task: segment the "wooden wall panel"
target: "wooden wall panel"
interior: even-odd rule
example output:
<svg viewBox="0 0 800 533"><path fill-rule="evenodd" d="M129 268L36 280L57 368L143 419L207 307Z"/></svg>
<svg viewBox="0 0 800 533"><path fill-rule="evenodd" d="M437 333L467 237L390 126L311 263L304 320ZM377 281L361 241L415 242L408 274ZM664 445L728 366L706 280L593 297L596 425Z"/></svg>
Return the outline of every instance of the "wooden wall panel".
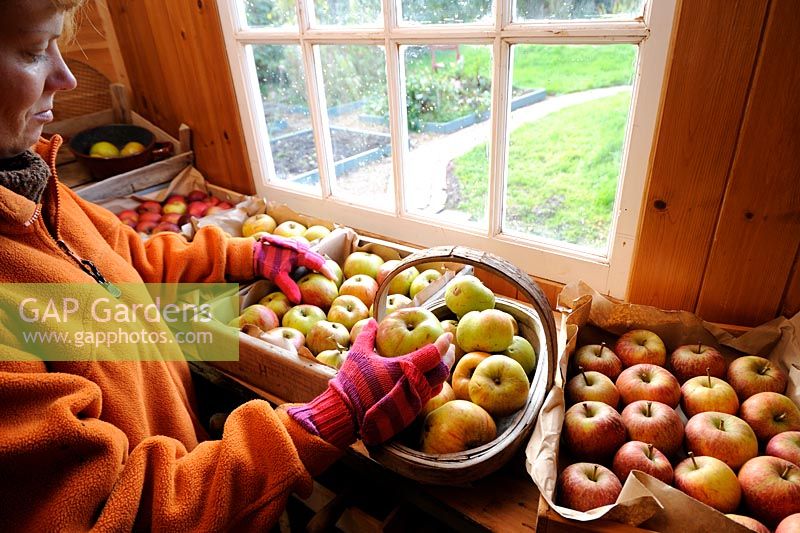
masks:
<svg viewBox="0 0 800 533"><path fill-rule="evenodd" d="M215 0L176 1L146 0L107 0L129 76L134 109L175 136L181 123L186 123L192 128L197 167L212 183L248 194L255 192L250 171L238 109L229 69Z"/></svg>
<svg viewBox="0 0 800 533"><path fill-rule="evenodd" d="M62 47L64 57L81 61L88 64L100 72L112 82L124 83L126 86L129 82L108 8L105 0L89 0L80 11L77 17L77 32L75 36L75 40Z"/></svg>
<svg viewBox="0 0 800 533"><path fill-rule="evenodd" d="M711 0L702 2L682 1L660 124L642 216L629 287L628 300L662 308L694 310L696 304L737 139L766 12L767 0Z"/></svg>
<svg viewBox="0 0 800 533"><path fill-rule="evenodd" d="M796 0L772 0L757 67L739 141L697 307L698 315L717 321L756 325L772 319L779 313L782 300L800 244L800 54L800 13Z"/></svg>

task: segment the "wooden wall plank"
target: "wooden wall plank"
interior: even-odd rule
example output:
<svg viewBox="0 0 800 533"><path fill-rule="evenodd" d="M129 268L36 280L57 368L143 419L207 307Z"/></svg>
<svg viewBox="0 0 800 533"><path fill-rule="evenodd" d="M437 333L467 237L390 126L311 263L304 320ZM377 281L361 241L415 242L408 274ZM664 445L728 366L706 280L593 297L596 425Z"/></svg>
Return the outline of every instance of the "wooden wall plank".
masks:
<svg viewBox="0 0 800 533"><path fill-rule="evenodd" d="M794 261L793 272L788 283L782 304L780 314L787 317L791 317L800 312L800 264L800 246Z"/></svg>
<svg viewBox="0 0 800 533"><path fill-rule="evenodd" d="M653 305L661 308L693 310L697 301L711 243L734 151L766 11L767 0L711 0L702 2L682 1L651 170L629 284L628 298L631 302Z"/></svg>
<svg viewBox="0 0 800 533"><path fill-rule="evenodd" d="M772 0L764 38L734 162L701 291L697 311L700 316L713 321L757 325L773 318L778 314L800 242L800 93L800 21L800 11L795 0Z"/></svg>
<svg viewBox="0 0 800 533"><path fill-rule="evenodd" d="M176 137L181 122L192 127L196 167L214 184L244 193L255 193L233 86L229 69L215 0L198 0L190 2L165 2L158 0L106 0L129 75L135 110Z"/></svg>

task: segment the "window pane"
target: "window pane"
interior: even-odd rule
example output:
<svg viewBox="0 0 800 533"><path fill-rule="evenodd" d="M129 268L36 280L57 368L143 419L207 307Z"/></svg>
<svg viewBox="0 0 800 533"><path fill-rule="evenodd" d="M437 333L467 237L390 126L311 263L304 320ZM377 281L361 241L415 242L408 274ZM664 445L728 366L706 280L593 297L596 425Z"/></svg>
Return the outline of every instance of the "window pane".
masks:
<svg viewBox="0 0 800 533"><path fill-rule="evenodd" d="M351 1L333 0L314 0L316 23L323 25L382 25L382 12L380 0L355 0Z"/></svg>
<svg viewBox="0 0 800 533"><path fill-rule="evenodd" d="M393 210L394 200L390 185L392 181L391 142L387 120L371 120L371 109L387 110L386 63L384 48L379 46L333 45L320 46L320 52L335 166L335 173L331 185L333 194L359 204Z"/></svg>
<svg viewBox="0 0 800 533"><path fill-rule="evenodd" d="M490 129L489 112L491 105L491 47L482 45L403 46L402 52L406 68L406 99L410 146L404 177L406 203L408 210L430 217L437 217L460 223L486 227L486 192L488 182ZM470 187L461 186L457 178L459 174L470 177Z"/></svg>
<svg viewBox="0 0 800 533"><path fill-rule="evenodd" d="M572 20L577 19L632 19L642 16L644 11L644 6L647 0L516 0L516 14L515 19L529 20L544 19Z"/></svg>
<svg viewBox="0 0 800 533"><path fill-rule="evenodd" d="M402 20L406 22L427 24L492 22L492 0L402 0Z"/></svg>
<svg viewBox="0 0 800 533"><path fill-rule="evenodd" d="M503 222L503 232L573 244L594 253L607 254L620 172L625 133L628 120L637 48L634 44L613 45L518 45L513 48L512 85L522 88L544 87L548 96L543 102L511 112L508 165Z"/></svg>
<svg viewBox="0 0 800 533"><path fill-rule="evenodd" d="M296 10L294 1L284 0L244 0L247 24L252 27L266 27L297 26L297 21Z"/></svg>
<svg viewBox="0 0 800 533"><path fill-rule="evenodd" d="M272 153L277 180L290 181L298 184L313 185L318 181L317 160L306 95L305 80L300 47L296 45L254 45L253 50Z"/></svg>

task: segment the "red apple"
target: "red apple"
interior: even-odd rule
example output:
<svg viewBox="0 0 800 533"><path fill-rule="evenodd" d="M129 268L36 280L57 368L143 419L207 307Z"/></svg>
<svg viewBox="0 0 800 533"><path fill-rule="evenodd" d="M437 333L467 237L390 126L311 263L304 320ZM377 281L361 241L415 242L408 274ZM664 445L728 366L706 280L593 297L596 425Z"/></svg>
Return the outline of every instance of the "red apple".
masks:
<svg viewBox="0 0 800 533"><path fill-rule="evenodd" d="M136 232L148 234L152 232L152 231L159 223L155 221L139 221L134 228Z"/></svg>
<svg viewBox="0 0 800 533"><path fill-rule="evenodd" d="M206 192L198 189L195 189L189 193L186 197L186 201L190 203L197 201L202 201L206 200L208 196Z"/></svg>
<svg viewBox="0 0 800 533"><path fill-rule="evenodd" d="M369 317L369 309L362 301L355 296L349 295L340 295L333 300L327 315L327 320L344 325L349 330L359 321Z"/></svg>
<svg viewBox="0 0 800 533"><path fill-rule="evenodd" d="M293 328L287 327L277 327L260 335L260 338L278 346L285 347L287 344L293 346L295 350L298 350L305 345L305 336L299 331Z"/></svg>
<svg viewBox="0 0 800 533"><path fill-rule="evenodd" d="M148 211L141 213L138 219L139 222L160 222L162 218L162 215L159 211L159 213Z"/></svg>
<svg viewBox="0 0 800 533"><path fill-rule="evenodd" d="M397 259L393 259L391 260L387 260L379 266L376 276L376 280L380 285L385 280L389 273L401 263L401 261ZM415 266L413 270L417 270Z"/></svg>
<svg viewBox="0 0 800 533"><path fill-rule="evenodd" d="M376 336L376 347L379 354L385 357L396 357L410 353L417 349L434 342L444 332L438 318L428 310L420 307L410 307L397 310L384 318L379 324Z"/></svg>
<svg viewBox="0 0 800 533"><path fill-rule="evenodd" d="M770 530L760 522L750 517L736 514L726 514L725 516L731 520L749 529L758 533L770 533Z"/></svg>
<svg viewBox="0 0 800 533"><path fill-rule="evenodd" d="M205 201L209 206L209 207L213 206L217 206L221 201L218 197L212 196L208 196L205 200Z"/></svg>
<svg viewBox="0 0 800 533"><path fill-rule="evenodd" d="M175 202L188 203L186 202L186 198L184 195L178 194L172 194L166 199L164 203L170 203Z"/></svg>
<svg viewBox="0 0 800 533"><path fill-rule="evenodd" d="M781 458L791 462L800 468L800 431L786 431L773 436L769 441L765 450L765 454Z"/></svg>
<svg viewBox="0 0 800 533"><path fill-rule="evenodd" d="M685 427L686 448L698 455L705 455L712 456L723 461L734 470L738 470L748 460L758 455L758 442L755 434L748 424L739 418L730 414L710 411L697 414L688 421Z"/></svg>
<svg viewBox="0 0 800 533"><path fill-rule="evenodd" d="M782 393L786 390L787 378L786 373L776 365L764 358L757 356L743 356L732 361L727 372L727 380L737 393L741 403L752 395L762 392L769 392Z"/></svg>
<svg viewBox="0 0 800 533"><path fill-rule="evenodd" d="M141 203L135 210L140 214L145 212L162 213L162 208L161 204L155 201L149 200Z"/></svg>
<svg viewBox="0 0 800 533"><path fill-rule="evenodd" d="M581 366L579 369L579 374L570 379L566 386L565 391L571 405L572 404L588 400L593 401L599 401L616 408L619 402L619 394L613 382L606 375L593 371L584 371Z"/></svg>
<svg viewBox="0 0 800 533"><path fill-rule="evenodd" d="M512 319L509 314L497 309L489 309L481 311L471 311L465 314L458 322L456 333L456 340L459 346L467 352L472 351L501 352L507 349L513 341L514 333Z"/></svg>
<svg viewBox="0 0 800 533"><path fill-rule="evenodd" d="M418 417L424 419L429 413L448 402L456 399L453 389L447 382L443 382L441 391L439 393L428 400L419 413Z"/></svg>
<svg viewBox="0 0 800 533"><path fill-rule="evenodd" d="M617 341L615 345L614 352L620 359L625 367L631 366L644 363L661 366L664 366L666 359L666 349L660 337L652 331L641 329L638 329L629 331L621 336Z"/></svg>
<svg viewBox="0 0 800 533"><path fill-rule="evenodd" d="M225 211L227 210L219 205L210 205L206 211L205 216L209 216L218 214Z"/></svg>
<svg viewBox="0 0 800 533"><path fill-rule="evenodd" d="M343 272L346 279L360 274L368 276L374 279L377 279L378 270L384 262L383 258L376 254L368 252L357 251L350 254L345 260L343 266Z"/></svg>
<svg viewBox="0 0 800 533"><path fill-rule="evenodd" d="M790 462L780 458L768 456L759 456L750 460L742 466L738 474L745 503L752 514L769 526L774 526L790 515L800 512L800 469Z"/></svg>
<svg viewBox="0 0 800 533"><path fill-rule="evenodd" d="M557 484L558 504L582 512L608 505L614 504L622 489L622 484L615 474L602 465L582 462L570 465L564 469L558 477Z"/></svg>
<svg viewBox="0 0 800 533"><path fill-rule="evenodd" d="M282 326L291 327L298 330L305 335L307 335L312 326L318 321L326 319L326 315L323 310L316 306L308 304L301 304L295 306L288 310L282 318L281 322Z"/></svg>
<svg viewBox="0 0 800 533"><path fill-rule="evenodd" d="M650 443L666 455L670 457L674 456L680 448L683 441L684 431L683 425L679 416L672 408L665 404L653 401L640 400L630 404L622 411L621 418L631 440L635 440Z"/></svg>
<svg viewBox="0 0 800 533"><path fill-rule="evenodd" d="M717 349L711 346L700 343L684 345L675 349L670 356L669 361L670 367L673 373L681 384L693 377L706 375L708 372L712 377L721 378L725 378L726 364L725 359Z"/></svg>
<svg viewBox="0 0 800 533"><path fill-rule="evenodd" d="M730 467L718 459L708 456L695 457L690 451L690 457L679 463L674 469L674 483L677 488L699 501L723 513L730 513L736 510L740 503L742 492L736 475Z"/></svg>
<svg viewBox="0 0 800 533"><path fill-rule="evenodd" d="M486 352L471 352L463 355L458 361L452 371L452 385L456 399L470 400L469 391L469 383L478 364L491 355Z"/></svg>
<svg viewBox="0 0 800 533"><path fill-rule="evenodd" d="M601 344L595 344L585 345L577 349L572 359L572 364L574 369L581 367L588 371L596 371L608 376L611 380L616 380L622 370L622 363L615 353L603 343Z"/></svg>
<svg viewBox="0 0 800 533"><path fill-rule="evenodd" d="M774 392L761 392L747 398L740 407L740 415L753 429L759 440L765 443L780 432L800 430L800 409L787 396Z"/></svg>
<svg viewBox="0 0 800 533"><path fill-rule="evenodd" d="M139 214L134 210L128 209L122 211L117 215L120 220L124 221L130 219L136 222L139 218Z"/></svg>
<svg viewBox="0 0 800 533"><path fill-rule="evenodd" d="M209 208L209 207L205 202L199 201L195 201L188 204L187 209L187 213L191 216L197 217L197 218L205 216Z"/></svg>
<svg viewBox="0 0 800 533"><path fill-rule="evenodd" d="M314 305L325 311L329 309L332 303L339 294L339 292L334 281L329 279L322 274L314 273L310 273L302 277L297 283L301 296L302 303L307 304Z"/></svg>
<svg viewBox="0 0 800 533"><path fill-rule="evenodd" d="M625 481L632 470L642 471L671 486L673 479L673 470L668 458L651 443L633 440L626 443L614 455L612 470L619 479Z"/></svg>
<svg viewBox="0 0 800 533"><path fill-rule="evenodd" d="M356 297L362 301L367 308L372 306L378 289L378 285L375 279L367 275L358 274L344 280L339 290L339 294L344 295L351 295Z"/></svg>
<svg viewBox="0 0 800 533"><path fill-rule="evenodd" d="M152 229L151 233L155 234L163 232L180 233L180 228L177 224L168 222L163 220Z"/></svg>
<svg viewBox="0 0 800 533"><path fill-rule="evenodd" d="M576 458L595 461L602 461L610 459L613 455L626 440L627 432L622 417L613 408L602 402L587 401L572 406L566 411L562 431L564 441L570 451Z"/></svg>
<svg viewBox="0 0 800 533"><path fill-rule="evenodd" d="M482 408L468 401L456 399L448 402L428 414L424 419L421 437L421 451L430 454L444 454L460 452L478 447L488 443L495 439L497 432L495 423L489 414Z"/></svg>
<svg viewBox="0 0 800 533"><path fill-rule="evenodd" d="M279 326L279 322L277 317L273 311L265 306L258 304L254 304L245 308L242 312L239 317L233 319L229 325L242 329L246 325L253 325L266 332Z"/></svg>
<svg viewBox="0 0 800 533"><path fill-rule="evenodd" d="M267 306L275 312L279 320L282 320L287 311L293 307L287 296L282 291L274 291L261 298L258 303Z"/></svg>
<svg viewBox="0 0 800 533"><path fill-rule="evenodd" d="M686 381L681 388L681 406L688 419L700 412L711 411L733 414L738 413L739 405L737 396L733 388L721 379L708 376L696 376Z"/></svg>
<svg viewBox="0 0 800 533"><path fill-rule="evenodd" d="M494 308L495 304L495 296L491 289L485 286L481 280L475 276L471 275L461 275L455 277L446 285L444 298L447 308L455 314L459 319L467 313L471 311L481 311Z"/></svg>
<svg viewBox="0 0 800 533"><path fill-rule="evenodd" d="M412 299L429 285L442 277L442 273L438 270L428 269L420 272L412 281L409 288L409 297Z"/></svg>
<svg viewBox="0 0 800 533"><path fill-rule="evenodd" d="M800 532L800 513L795 513L783 519L778 525L774 533L795 533Z"/></svg>
<svg viewBox="0 0 800 533"><path fill-rule="evenodd" d="M226 201L221 201L215 206L218 207L223 211L228 210L234 207L233 204L230 203Z"/></svg>
<svg viewBox="0 0 800 533"><path fill-rule="evenodd" d="M673 408L677 407L681 397L681 390L678 381L664 368L651 364L637 364L626 369L617 377L616 385L624 404L639 400L652 400L667 404Z"/></svg>
<svg viewBox="0 0 800 533"><path fill-rule="evenodd" d="M509 415L524 407L527 402L529 384L527 376L522 366L516 361L502 354L494 354L481 361L475 369L468 385L469 398L474 403L482 407L492 416L501 417Z"/></svg>
<svg viewBox="0 0 800 533"><path fill-rule="evenodd" d="M161 216L161 222L165 222L173 224L178 225L182 215L175 213L166 213Z"/></svg>

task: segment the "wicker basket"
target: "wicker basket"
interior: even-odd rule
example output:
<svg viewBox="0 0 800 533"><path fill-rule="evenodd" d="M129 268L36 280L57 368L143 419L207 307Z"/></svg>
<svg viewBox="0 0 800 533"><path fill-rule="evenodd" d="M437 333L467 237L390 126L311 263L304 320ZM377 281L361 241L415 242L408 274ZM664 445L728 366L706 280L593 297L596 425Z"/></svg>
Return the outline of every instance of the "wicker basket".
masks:
<svg viewBox="0 0 800 533"><path fill-rule="evenodd" d="M508 461L530 435L538 413L553 382L556 360L556 331L552 311L546 298L539 287L522 271L507 261L494 255L469 248L448 246L431 248L409 255L387 276L379 287L376 297L376 318L379 322L385 315L386 298L390 281L401 271L418 264L442 261L470 265L484 269L512 283L527 298L529 305L501 296L496 297L496 308L509 313L518 321L521 335L534 345L537 355L537 361L526 406L518 412L497 420L498 434L496 439L480 447L457 453L432 455L409 447L397 439L386 445L370 449L370 455L386 467L406 477L425 483L443 485L463 485L495 471ZM422 305L443 320L449 312L441 297L426 302Z"/></svg>

